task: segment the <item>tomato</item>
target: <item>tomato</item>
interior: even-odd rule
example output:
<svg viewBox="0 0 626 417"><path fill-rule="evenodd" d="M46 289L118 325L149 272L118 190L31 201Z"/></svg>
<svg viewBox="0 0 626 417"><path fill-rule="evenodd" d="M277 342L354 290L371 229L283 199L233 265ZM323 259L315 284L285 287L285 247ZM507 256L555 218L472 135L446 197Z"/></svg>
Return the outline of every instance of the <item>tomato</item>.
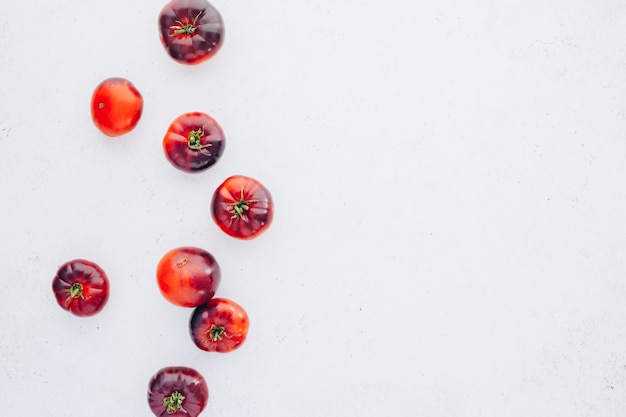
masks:
<svg viewBox="0 0 626 417"><path fill-rule="evenodd" d="M143 100L142 96L135 86L128 80L121 78L109 78L98 85L93 94L91 104L91 111L92 119L96 127L103 133L108 136L114 137L122 135L131 131L138 123L143 111Z"/></svg>
<svg viewBox="0 0 626 417"><path fill-rule="evenodd" d="M217 225L226 233L233 237L243 239L251 239L258 236L268 228L273 218L273 202L269 191L258 181L252 178L240 175L228 177L217 189L212 196L212 216Z"/></svg>
<svg viewBox="0 0 626 417"><path fill-rule="evenodd" d="M206 381L200 373L192 368L180 366L178 367L166 367L160 370L150 379L148 387L148 403L153 413L158 417L175 416L196 417L205 409L209 396L208 387Z"/></svg>
<svg viewBox="0 0 626 417"><path fill-rule="evenodd" d="M214 56L222 46L224 39L224 24L221 16L217 9L205 0L171 0L161 11L158 18L159 23L160 39L165 49L174 60L180 63L192 65L201 63Z"/></svg>
<svg viewBox="0 0 626 417"><path fill-rule="evenodd" d="M65 263L59 268L52 282L52 288L58 304L62 308L77 316L85 317L94 315L102 310L108 301L109 293L109 280L102 268L93 262L81 259L77 259Z"/></svg>
<svg viewBox="0 0 626 417"><path fill-rule="evenodd" d="M193 247L181 247L168 251L161 259L157 268L157 282L162 295L170 302L176 305L184 307L196 307L209 301L215 294L221 280L221 270L215 258L205 250Z"/></svg>
<svg viewBox="0 0 626 417"><path fill-rule="evenodd" d="M224 150L225 144L225 137L222 129L212 117L204 113L198 112L190 112L182 115L175 119L169 127L163 141L163 147L166 157L173 166L185 172L197 172L207 169L217 162Z"/></svg>
<svg viewBox="0 0 626 417"><path fill-rule="evenodd" d="M192 339L198 348L206 351L223 353L232 351L240 347L246 339L249 327L249 319L245 310L238 304L228 299L222 298L214 298L207 303L194 309L190 321L190 334Z"/></svg>

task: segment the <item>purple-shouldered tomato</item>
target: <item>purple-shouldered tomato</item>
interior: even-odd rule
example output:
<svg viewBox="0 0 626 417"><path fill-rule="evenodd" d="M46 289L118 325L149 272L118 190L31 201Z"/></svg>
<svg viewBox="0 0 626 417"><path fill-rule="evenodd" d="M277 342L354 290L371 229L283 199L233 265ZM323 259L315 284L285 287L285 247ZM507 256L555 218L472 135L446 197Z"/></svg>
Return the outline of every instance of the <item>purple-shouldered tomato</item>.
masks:
<svg viewBox="0 0 626 417"><path fill-rule="evenodd" d="M223 130L214 118L202 112L190 112L181 115L174 120L169 127L163 139L163 149L166 157L173 166L185 172L199 172L207 169L216 163L223 154L225 147L225 136Z"/></svg>
<svg viewBox="0 0 626 417"><path fill-rule="evenodd" d="M181 366L173 366L160 369L149 381L148 390L148 403L152 411L157 417L176 416L195 417L199 415L205 408L209 398L209 393L207 384L204 378L199 372L192 368Z"/></svg>
<svg viewBox="0 0 626 417"><path fill-rule="evenodd" d="M217 188L212 197L212 217L220 229L230 236L241 239L251 239L257 237L269 227L272 221L274 212L274 206L272 198L268 189L255 179L240 175L236 175L228 178Z"/></svg>
<svg viewBox="0 0 626 417"><path fill-rule="evenodd" d="M190 65L198 64L207 60L215 55L223 45L225 32L223 20L218 10L206 0L171 0L160 12L158 20L160 40L171 58L180 63Z"/></svg>
<svg viewBox="0 0 626 417"><path fill-rule="evenodd" d="M67 262L60 266L52 282L52 287L56 300L60 307L77 316L85 317L94 315L102 310L108 301L109 293L109 280L103 269L95 263L84 259L77 259Z"/></svg>
<svg viewBox="0 0 626 417"><path fill-rule="evenodd" d="M249 317L243 307L231 300L223 298L213 298L209 302L194 309L190 321L190 336L198 348L206 351L223 353L232 351L240 347L246 339L249 328Z"/></svg>

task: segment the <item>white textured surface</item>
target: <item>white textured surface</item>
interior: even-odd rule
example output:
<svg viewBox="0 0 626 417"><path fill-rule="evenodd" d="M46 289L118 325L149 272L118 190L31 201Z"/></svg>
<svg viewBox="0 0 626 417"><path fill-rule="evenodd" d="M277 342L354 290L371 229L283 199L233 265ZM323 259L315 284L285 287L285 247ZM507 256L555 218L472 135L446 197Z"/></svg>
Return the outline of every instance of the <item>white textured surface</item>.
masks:
<svg viewBox="0 0 626 417"><path fill-rule="evenodd" d="M194 366L207 378L211 396L205 416L312 417L516 416L621 417L626 413L626 70L626 5L612 0L378 2L366 0L214 1L228 27L225 46L212 61L188 68L171 61L159 43L155 19L165 2L114 0L104 2L32 0L27 5L7 0L0 5L0 266L3 288L0 292L0 389L4 398L0 414L10 416L151 416L145 397L148 379L163 365ZM224 272L218 294L240 302L252 317L249 339L241 349L228 355L207 354L193 347L187 332L188 311L168 304L158 293L154 270L164 252L181 245L196 245L214 253ZM210 194L225 177L238 173L256 177L270 189L277 205L274 224L263 237L246 243L229 239L213 225L209 215ZM162 155L161 140L171 120L185 111L206 111L220 122L228 138L222 161L202 175L187 175L172 168ZM101 314L89 319L74 318L56 306L49 284L59 264L78 257L94 260L108 272L112 286L110 302ZM89 119L89 98L97 83L110 76L128 77L144 94L145 110L138 128L125 137L110 139L99 134Z"/></svg>

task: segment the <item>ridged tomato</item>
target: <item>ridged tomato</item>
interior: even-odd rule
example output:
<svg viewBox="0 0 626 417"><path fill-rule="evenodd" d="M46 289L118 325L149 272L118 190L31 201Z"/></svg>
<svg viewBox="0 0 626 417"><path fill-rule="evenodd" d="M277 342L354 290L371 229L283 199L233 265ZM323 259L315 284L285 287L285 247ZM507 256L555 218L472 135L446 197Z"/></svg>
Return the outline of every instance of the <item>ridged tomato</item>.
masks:
<svg viewBox="0 0 626 417"><path fill-rule="evenodd" d="M171 123L163 140L163 147L167 160L175 167L186 172L199 172L205 170L215 164L223 154L225 146L225 137L222 129L215 119L203 112L191 112L180 115Z"/></svg>
<svg viewBox="0 0 626 417"><path fill-rule="evenodd" d="M159 15L159 25L160 39L168 54L177 62L191 65L203 62L214 56L220 49L224 41L224 24L221 16L217 9L205 0L172 0L162 10Z"/></svg>
<svg viewBox="0 0 626 417"><path fill-rule="evenodd" d="M224 353L232 351L240 347L246 339L249 327L249 319L245 310L238 304L231 300L223 298L215 298L210 300L207 304L197 307L192 314L190 321L190 334L192 339L198 348L207 351Z"/></svg>
<svg viewBox="0 0 626 417"><path fill-rule="evenodd" d="M60 307L77 316L84 317L93 315L101 311L107 303L109 295L109 281L107 276L102 268L93 262L82 259L76 259L62 264L53 279L52 288L57 302Z"/></svg>
<svg viewBox="0 0 626 417"><path fill-rule="evenodd" d="M157 417L176 416L197 417L204 409L208 401L209 395L207 383L203 377L199 372L192 368L180 366L174 367L166 367L160 370L150 379L148 387L148 403L152 411Z"/></svg>
<svg viewBox="0 0 626 417"><path fill-rule="evenodd" d="M240 175L236 175L228 178L217 188L213 195L212 202L212 217L221 230L233 237L241 239L251 239L257 237L269 227L273 218L274 207L271 195L267 188L255 179Z"/></svg>

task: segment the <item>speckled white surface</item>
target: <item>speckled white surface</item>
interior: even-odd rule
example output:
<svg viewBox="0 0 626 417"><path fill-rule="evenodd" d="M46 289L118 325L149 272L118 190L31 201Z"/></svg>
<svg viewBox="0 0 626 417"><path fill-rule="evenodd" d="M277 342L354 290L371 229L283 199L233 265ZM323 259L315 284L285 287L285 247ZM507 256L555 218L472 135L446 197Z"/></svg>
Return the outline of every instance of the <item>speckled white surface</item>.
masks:
<svg viewBox="0 0 626 417"><path fill-rule="evenodd" d="M33 0L26 5L13 1L0 4L0 272L0 387L3 416L151 416L145 397L148 380L160 367L179 364L196 368L206 377L212 397L203 416L312 417L448 416L621 417L626 413L626 128L626 4L610 0L381 2L365 0L215 1L227 25L226 43L215 59L196 67L183 67L167 57L158 40L156 17L165 2L116 0L102 2ZM155 266L166 250L183 245L197 245L216 255L224 274L218 294L243 304L252 319L249 339L241 349L228 355L212 355L194 348L186 330L190 311L166 303L155 284ZM222 234L208 216L212 191L226 177L236 173L257 177L272 191L277 209L271 230L257 240L240 243ZM226 152L218 165L197 176L172 169L163 156L160 142L168 125L179 113L204 110L218 120L227 134ZM88 320L72 317L55 304L49 283L59 264L78 257L94 260L108 272L112 287L110 302L102 313ZM144 116L132 134L115 139L103 137L90 123L89 102L94 86L110 75L129 78L145 98Z"/></svg>

